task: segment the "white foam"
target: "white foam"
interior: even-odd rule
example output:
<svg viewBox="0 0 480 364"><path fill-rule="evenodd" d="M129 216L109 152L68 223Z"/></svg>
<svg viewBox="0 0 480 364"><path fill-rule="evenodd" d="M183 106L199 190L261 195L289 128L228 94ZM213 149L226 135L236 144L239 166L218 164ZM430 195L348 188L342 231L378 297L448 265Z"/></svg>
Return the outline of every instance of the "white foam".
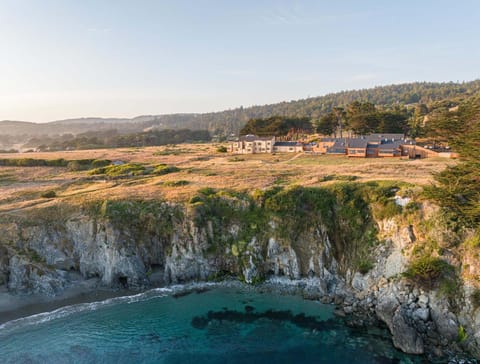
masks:
<svg viewBox="0 0 480 364"><path fill-rule="evenodd" d="M191 283L183 285L174 285L166 287L152 289L138 294L127 296L123 296L111 298L101 301L87 303L83 303L62 307L53 311L45 312L21 318L6 322L0 325L0 337L4 335L8 329L17 329L21 327L40 324L65 317L76 313L97 310L103 307L120 304L129 304L133 303L171 295L183 292L187 292L194 289L224 285L223 283L201 282L203 283Z"/></svg>
<svg viewBox="0 0 480 364"><path fill-rule="evenodd" d="M273 276L266 280L265 283L270 284L277 285L280 287L297 287L295 286L320 287L320 279L316 277L310 278L291 279L287 277L281 276Z"/></svg>

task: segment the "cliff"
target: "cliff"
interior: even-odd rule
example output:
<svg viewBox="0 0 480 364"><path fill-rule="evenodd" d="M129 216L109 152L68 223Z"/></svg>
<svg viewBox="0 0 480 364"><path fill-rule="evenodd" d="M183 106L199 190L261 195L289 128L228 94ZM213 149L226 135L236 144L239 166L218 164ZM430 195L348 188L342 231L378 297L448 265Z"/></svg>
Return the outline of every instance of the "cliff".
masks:
<svg viewBox="0 0 480 364"><path fill-rule="evenodd" d="M445 227L436 208L425 202L398 198L412 195L412 186L376 183L359 184L345 183L323 188L306 188L274 189L245 193L203 189L186 204L158 200L144 201L136 200L102 201L79 205L55 204L47 208L26 210L2 215L0 221L0 285L5 285L12 293L55 295L69 286L88 281L111 287L145 288L151 285L187 282L194 280L217 280L233 276L253 285L273 276L295 280L304 279L313 284L320 299L341 305L341 313L350 316L358 325L382 320L389 328L395 346L408 353L443 355L456 350L468 350L478 356L480 343L480 311L475 298L478 291L474 286L477 270L474 250L460 252L456 236Z"/></svg>

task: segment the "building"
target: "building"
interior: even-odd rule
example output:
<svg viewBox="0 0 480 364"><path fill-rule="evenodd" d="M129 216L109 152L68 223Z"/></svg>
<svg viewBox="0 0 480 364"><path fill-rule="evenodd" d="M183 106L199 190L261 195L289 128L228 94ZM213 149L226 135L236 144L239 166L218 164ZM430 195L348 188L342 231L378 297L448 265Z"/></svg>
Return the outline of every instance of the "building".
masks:
<svg viewBox="0 0 480 364"><path fill-rule="evenodd" d="M407 156L411 159L419 159L436 157L451 158L457 158L460 156L456 153L449 151L437 151L411 143L402 145L402 155Z"/></svg>
<svg viewBox="0 0 480 364"><path fill-rule="evenodd" d="M275 137L261 137L250 134L239 138L231 143L230 152L238 154L279 153L296 153L305 152L317 154L340 155L344 155L354 158L403 157L408 157L412 159L433 157L438 156L453 158L458 156L449 150L436 151L416 145L414 141L405 138L403 134L391 133L377 133L363 136L344 138L324 138L317 142L309 143L304 143L296 141L275 141Z"/></svg>
<svg viewBox="0 0 480 364"><path fill-rule="evenodd" d="M334 141L332 145L326 149L326 154L345 155L347 154L347 139L345 138L339 138Z"/></svg>
<svg viewBox="0 0 480 364"><path fill-rule="evenodd" d="M402 146L406 142L402 140L385 140L387 141L383 141L377 146L378 150L378 157L398 157L402 156Z"/></svg>
<svg viewBox="0 0 480 364"><path fill-rule="evenodd" d="M278 141L274 143L273 148L273 152L277 152L281 153L283 152L292 153L296 153L303 152L304 148L303 147L303 143L299 142L291 141Z"/></svg>
<svg viewBox="0 0 480 364"><path fill-rule="evenodd" d="M350 157L358 157L365 158L367 155L367 149L368 143L367 139L363 138L355 138L353 139L349 139L347 143L347 152L346 154Z"/></svg>
<svg viewBox="0 0 480 364"><path fill-rule="evenodd" d="M325 154L327 153L328 148L332 147L335 143L338 140L335 138L323 138L318 142L317 142L315 146L312 148L312 152L316 153Z"/></svg>
<svg viewBox="0 0 480 364"><path fill-rule="evenodd" d="M255 135L250 134L248 135L239 137L238 140L231 143L230 152L237 154L246 154L269 153L273 153L273 146L275 142L275 137L259 137Z"/></svg>

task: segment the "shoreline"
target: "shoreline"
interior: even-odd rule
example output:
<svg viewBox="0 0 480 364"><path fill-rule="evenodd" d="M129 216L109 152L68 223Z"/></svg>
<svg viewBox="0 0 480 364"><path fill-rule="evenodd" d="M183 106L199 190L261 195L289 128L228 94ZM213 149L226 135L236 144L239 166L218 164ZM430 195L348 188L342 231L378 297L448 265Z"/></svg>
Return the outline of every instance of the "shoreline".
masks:
<svg viewBox="0 0 480 364"><path fill-rule="evenodd" d="M0 289L0 328L7 328L12 325L18 324L23 325L25 321L38 320L40 316L54 314L57 318L58 311L69 314L84 309L83 304L97 303L114 304L127 301L136 300L138 295L140 300L159 296L159 290L169 295L180 297L196 291L202 292L211 288L225 286L250 288L256 290L284 295L299 295L306 300L313 300L319 303L334 306L334 315L351 319L344 322L347 326L361 327L376 326L374 322L370 321L366 315L347 314L342 303L336 300L334 296L325 295L318 286L318 279L306 278L295 280L273 277L257 285L253 286L237 280L227 280L215 282L199 281L194 281L181 284L165 285L159 284L153 285L147 289L135 290L130 289L101 287L91 282L83 282L81 286L69 287L58 296L24 295L15 295L7 292L4 288ZM448 352L444 354L450 363L477 363L471 354L465 351L459 352ZM418 356L435 361L445 359L445 356L432 356L433 351L428 351ZM363 317L359 322L358 317Z"/></svg>
<svg viewBox="0 0 480 364"><path fill-rule="evenodd" d="M206 285L220 285L224 284L233 285L237 284L241 285L250 286L237 280L228 280L216 282L199 281L197 282L187 282L183 284L175 285L164 285L158 282L145 289L135 290L123 288L111 288L99 286L97 278L82 282L78 285L69 287L58 295L54 296L46 296L35 294L25 295L9 293L5 288L0 289L0 325L13 321L35 315L50 312L59 309L79 304L99 302L114 298L132 296L145 293L160 288L174 288L182 287L181 291L195 290L195 284ZM270 291L284 294L298 294L302 295L304 299L315 299L322 303L333 303L332 301L326 302L321 300L322 295L315 286L316 280L309 279L291 280L276 279L269 279L253 288Z"/></svg>
<svg viewBox="0 0 480 364"><path fill-rule="evenodd" d="M61 308L78 304L103 301L112 298L133 295L144 292L146 290L136 291L125 289L115 289L99 287L93 287L77 286L68 288L60 294L56 296L28 295L16 295L4 291L0 291L0 325L19 319L38 314L53 311Z"/></svg>

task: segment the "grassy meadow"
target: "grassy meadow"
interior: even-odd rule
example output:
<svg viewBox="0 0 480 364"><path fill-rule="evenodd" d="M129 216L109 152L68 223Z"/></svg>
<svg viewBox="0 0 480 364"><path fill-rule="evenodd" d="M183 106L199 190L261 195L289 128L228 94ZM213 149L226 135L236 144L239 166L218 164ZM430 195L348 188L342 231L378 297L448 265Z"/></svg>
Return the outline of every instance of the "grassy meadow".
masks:
<svg viewBox="0 0 480 364"><path fill-rule="evenodd" d="M435 159L413 160L393 158L385 159L356 159L343 156L332 156L301 154L273 154L235 155L217 151L222 144L182 144L159 147L128 148L36 153L0 154L0 160L25 159L53 161L61 161L42 166L19 166L0 166L0 212L11 212L34 206L45 206L59 200L71 203L83 202L91 200L136 198L141 199L163 198L172 201L187 201L201 189L207 187L240 191L250 191L276 186L286 186L297 185L309 187L319 186L340 181L354 181L363 182L375 180L401 181L419 185L429 184L432 180L432 173L440 171L457 162L447 159ZM94 167L107 161L124 161L122 166ZM72 168L79 162L84 163L83 168Z"/></svg>

